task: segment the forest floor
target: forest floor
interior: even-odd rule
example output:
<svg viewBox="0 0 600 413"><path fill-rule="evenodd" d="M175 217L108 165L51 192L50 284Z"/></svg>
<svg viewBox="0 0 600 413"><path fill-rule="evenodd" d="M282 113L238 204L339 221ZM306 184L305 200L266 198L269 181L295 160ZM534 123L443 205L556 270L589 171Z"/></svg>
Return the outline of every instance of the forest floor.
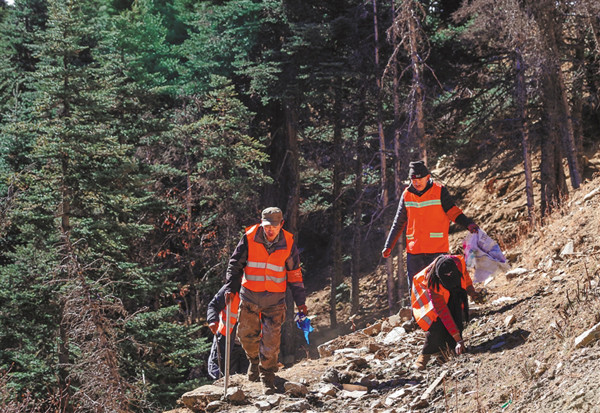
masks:
<svg viewBox="0 0 600 413"><path fill-rule="evenodd" d="M306 358L279 370L277 383L282 397L274 403L264 403L260 383L249 383L243 375L232 376L231 386L238 386L246 394L243 403L213 405L214 411L245 412L269 411L344 412L564 412L569 411L600 412L600 332L590 332L589 343L581 344L577 338L594 327L600 329L600 194L594 195L600 187L600 153L590 157L588 178L541 227L531 228L528 223L521 166L500 167L503 159L494 159L495 164L460 175L446 168L444 173L437 171L438 181L444 182L460 195L458 204L489 234L499 242L510 263L511 270L487 280L485 285L475 285L488 291L485 303L471 306L472 319L463 332L468 352L460 356L453 356L440 365L431 363L423 373L411 368L418 355L423 338L422 330L400 329L400 336L396 340L388 338L393 328L384 326L376 336L364 333L366 327L380 325L388 319L385 265L361 278L360 312L350 321L349 303L338 304L337 318L340 326L336 331L329 329L329 288L310 293L307 305L314 317L310 348L306 350ZM303 398L284 391L285 382L302 383L309 391ZM466 231L458 231L451 236L452 253L460 253ZM317 346L335 342L335 353L318 355ZM193 410L181 407L172 412L205 411L206 406ZM337 391L325 391L326 383L334 383ZM330 379L333 371L339 380ZM539 204L539 193L534 195Z"/></svg>

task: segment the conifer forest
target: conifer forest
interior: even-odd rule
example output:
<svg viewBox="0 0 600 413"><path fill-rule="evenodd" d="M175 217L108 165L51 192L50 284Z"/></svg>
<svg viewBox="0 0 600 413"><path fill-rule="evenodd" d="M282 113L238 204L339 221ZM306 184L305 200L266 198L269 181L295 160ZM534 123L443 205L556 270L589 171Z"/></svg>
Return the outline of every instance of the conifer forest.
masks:
<svg viewBox="0 0 600 413"><path fill-rule="evenodd" d="M359 308L358 276L376 264L407 177L408 162L423 158L432 169L449 161L458 168L484 168L489 159L500 156L523 167L524 225L538 223L583 181L587 149L600 144L600 1L589 0L0 0L0 411L149 412L170 408L181 394L209 381L205 367L212 336L205 323L207 304L222 285L229 257L247 226L258 222L262 208L278 205L284 212L286 228L298 239L306 285L332 286L330 324L336 327L336 289L346 278L354 312ZM386 290L390 313L403 300L405 278L390 267ZM284 336L282 354L294 353L294 334Z"/></svg>

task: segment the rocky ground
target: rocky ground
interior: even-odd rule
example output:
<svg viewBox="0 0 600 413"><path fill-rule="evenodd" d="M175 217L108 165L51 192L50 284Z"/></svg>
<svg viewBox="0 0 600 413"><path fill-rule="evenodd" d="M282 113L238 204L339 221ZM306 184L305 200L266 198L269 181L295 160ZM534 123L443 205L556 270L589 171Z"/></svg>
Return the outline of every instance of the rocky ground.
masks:
<svg viewBox="0 0 600 413"><path fill-rule="evenodd" d="M431 363L425 372L418 372L412 368L423 340L423 331L411 329L408 308L386 318L383 266L361 280L361 313L351 322L347 306L340 306L339 318L347 333L333 338L334 333L328 330L327 289L311 294L308 304L318 316L312 321L316 327L306 359L279 371L277 380L278 394L262 396L260 383L249 383L243 375L231 376L228 395L224 398L222 380L182 395L179 408L169 413L216 412L417 412L600 412L600 207L600 178L595 174L578 190L571 193L563 209L545 221L544 227L531 228L527 223L521 175L516 167L492 178L481 179L478 170L462 177L453 174L449 186L470 188L461 206L475 217L482 228L500 242L511 265L510 271L495 276L477 287L486 289L487 297L484 303L471 306L472 319L464 332L468 353ZM457 253L464 233L456 233L451 241ZM354 321L355 331L349 331Z"/></svg>

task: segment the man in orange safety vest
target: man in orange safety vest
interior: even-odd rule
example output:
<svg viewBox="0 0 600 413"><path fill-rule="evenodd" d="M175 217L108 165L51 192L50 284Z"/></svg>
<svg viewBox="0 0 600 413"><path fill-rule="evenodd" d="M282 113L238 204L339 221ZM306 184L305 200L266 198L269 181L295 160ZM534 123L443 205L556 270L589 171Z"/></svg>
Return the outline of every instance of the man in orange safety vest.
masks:
<svg viewBox="0 0 600 413"><path fill-rule="evenodd" d="M303 281L298 248L292 234L282 228L284 223L282 211L276 207L269 207L262 211L260 223L247 227L230 259L227 271L226 290L226 299L229 304L238 291L240 295L238 336L249 360L248 378L252 381L262 381L264 394L271 394L275 392L275 373L278 369L278 361L281 337L281 327L285 318L286 308L285 296L288 286L299 311L307 315L306 294Z"/></svg>
<svg viewBox="0 0 600 413"><path fill-rule="evenodd" d="M430 173L422 160L409 163L409 176L411 183L402 194L392 226L382 251L382 256L387 259L406 227L407 275L407 281L410 292L413 276L427 266L438 256L449 252L449 243L448 236L450 220L466 228L472 233L476 233L480 228L458 208L446 187L433 181Z"/></svg>

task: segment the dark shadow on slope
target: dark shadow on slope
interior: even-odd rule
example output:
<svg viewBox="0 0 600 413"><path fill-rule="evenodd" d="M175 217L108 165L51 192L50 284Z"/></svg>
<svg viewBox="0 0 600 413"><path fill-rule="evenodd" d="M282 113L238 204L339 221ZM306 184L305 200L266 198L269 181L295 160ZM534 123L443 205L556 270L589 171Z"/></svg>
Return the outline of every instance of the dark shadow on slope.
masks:
<svg viewBox="0 0 600 413"><path fill-rule="evenodd" d="M535 294L530 297L526 297L513 302L512 303L508 303L501 307L497 309L482 312L482 315L486 316L490 316L498 314L501 314L507 311L512 309L518 305L526 301L528 301L537 295L538 294Z"/></svg>
<svg viewBox="0 0 600 413"><path fill-rule="evenodd" d="M490 353L513 349L525 343L532 332L525 330L519 328L515 331L506 333L481 343L474 346L470 346L468 350L470 354Z"/></svg>
<svg viewBox="0 0 600 413"><path fill-rule="evenodd" d="M497 309L489 310L483 310L479 312L476 312L471 315L471 319L478 318L482 316L490 316L503 313L514 308L520 304L524 302L529 301L542 295L542 291L537 291L530 296L522 298L510 303L508 303Z"/></svg>

